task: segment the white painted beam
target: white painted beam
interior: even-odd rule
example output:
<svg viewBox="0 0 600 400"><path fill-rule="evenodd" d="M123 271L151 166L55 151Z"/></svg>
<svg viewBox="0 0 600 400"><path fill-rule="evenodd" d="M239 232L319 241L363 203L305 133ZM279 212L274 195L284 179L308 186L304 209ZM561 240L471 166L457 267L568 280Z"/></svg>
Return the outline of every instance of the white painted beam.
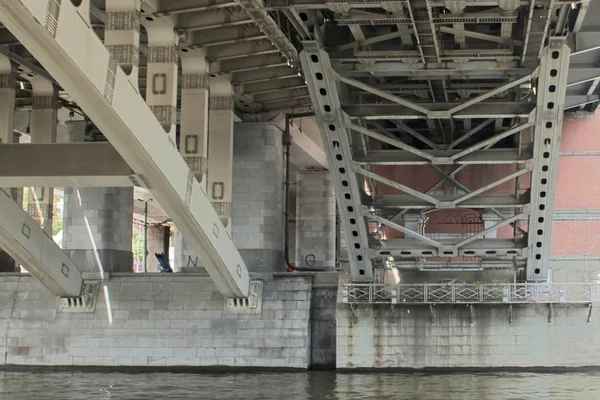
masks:
<svg viewBox="0 0 600 400"><path fill-rule="evenodd" d="M73 262L60 248L20 206L4 192L0 189L0 247L14 259L22 265L55 295L65 297L75 297L80 296L83 282L81 272Z"/></svg>
<svg viewBox="0 0 600 400"><path fill-rule="evenodd" d="M290 161L300 168L319 167L324 168L328 168L326 156L321 143L318 128L313 118L303 118L299 119L295 119L290 123L289 132L293 140L293 144L290 150ZM281 114L273 121L285 130L285 116Z"/></svg>
<svg viewBox="0 0 600 400"><path fill-rule="evenodd" d="M0 20L53 76L82 108L134 170L148 182L150 190L188 240L191 247L197 251L203 264L222 294L229 297L246 297L249 291L249 275L242 259L198 182L136 89L130 83L127 76L118 67L85 19L89 12L89 3L84 2L77 8L70 0L59 3L55 0L0 0Z"/></svg>

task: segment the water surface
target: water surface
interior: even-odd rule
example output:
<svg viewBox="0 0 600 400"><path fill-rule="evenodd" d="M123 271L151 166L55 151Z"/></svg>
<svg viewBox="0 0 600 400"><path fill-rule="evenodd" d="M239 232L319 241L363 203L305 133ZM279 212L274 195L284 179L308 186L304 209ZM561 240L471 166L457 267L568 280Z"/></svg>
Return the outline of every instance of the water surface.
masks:
<svg viewBox="0 0 600 400"><path fill-rule="evenodd" d="M54 399L66 400L75 399L162 399L283 400L376 400L402 399L411 400L501 400L555 399L560 400L600 400L600 372L592 372L542 373L489 373L415 374L383 373L359 374L327 372L289 373L234 373L212 374L164 373L143 373L47 372L6 372L0 378L0 400Z"/></svg>

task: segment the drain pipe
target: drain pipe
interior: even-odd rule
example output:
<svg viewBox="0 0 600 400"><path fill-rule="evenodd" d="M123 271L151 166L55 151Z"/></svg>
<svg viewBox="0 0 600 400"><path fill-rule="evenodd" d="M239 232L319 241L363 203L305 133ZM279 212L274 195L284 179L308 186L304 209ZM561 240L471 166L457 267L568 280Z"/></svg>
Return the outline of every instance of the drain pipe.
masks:
<svg viewBox="0 0 600 400"><path fill-rule="evenodd" d="M315 267L298 267L291 263L289 259L289 198L290 176L290 151L292 140L290 133L290 123L292 118L296 117L309 116L307 112L306 114L286 114L285 119L285 131L283 137L283 143L286 147L285 152L285 168L286 172L285 181L285 206L284 215L285 219L284 228L284 259L288 268L294 271L303 272L319 272L328 271L328 269Z"/></svg>

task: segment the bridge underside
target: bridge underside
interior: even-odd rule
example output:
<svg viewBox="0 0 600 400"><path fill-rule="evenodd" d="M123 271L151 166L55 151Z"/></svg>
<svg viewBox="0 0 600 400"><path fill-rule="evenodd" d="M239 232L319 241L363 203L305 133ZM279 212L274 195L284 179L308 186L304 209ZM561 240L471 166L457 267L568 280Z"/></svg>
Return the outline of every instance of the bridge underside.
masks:
<svg viewBox="0 0 600 400"><path fill-rule="evenodd" d="M503 270L519 281L539 282L547 280L557 164L563 113L594 112L598 102L596 91L598 73L593 66L598 57L593 10L598 6L593 2L518 1L514 2L439 2L424 0L389 2L352 2L323 4L310 0L293 2L292 6L309 16L308 20L322 18L324 23L314 36L303 35L301 60L334 179L353 283L379 281L383 269L434 271ZM272 6L286 8L283 2L271 1Z"/></svg>
<svg viewBox="0 0 600 400"><path fill-rule="evenodd" d="M0 0L0 20L5 28L0 36L0 50L32 77L40 75L61 86L61 104L83 111L111 143L95 150L85 145L52 145L53 149L5 145L6 158L0 159L0 187L47 184L58 186L126 186L143 181L189 240L222 292L233 297L247 296L249 275L224 226L208 199L206 185L181 157L175 140L189 134L181 129L166 136L154 104L151 112L143 98L156 89L152 47L153 23L167 23L185 69L189 54L199 54L211 79L226 78L231 85L236 114L249 121L267 120L280 113L314 112L336 193L345 257L353 284L380 282L385 271L504 271L519 282L547 282L558 157L563 115L588 116L598 107L600 27L594 20L600 10L600 0L435 1L431 0L360 1L278 0L207 1L203 0L147 1L133 16L143 20L148 32L131 29L139 40L129 68L139 67L139 88L119 65L128 68L121 55L101 44L111 20L107 17L108 1ZM34 155L37 150L49 159L63 153L66 161L48 171L11 169L11 160ZM189 79L166 90L170 95L168 125L175 124ZM21 79L16 106L28 107L34 103Z"/></svg>

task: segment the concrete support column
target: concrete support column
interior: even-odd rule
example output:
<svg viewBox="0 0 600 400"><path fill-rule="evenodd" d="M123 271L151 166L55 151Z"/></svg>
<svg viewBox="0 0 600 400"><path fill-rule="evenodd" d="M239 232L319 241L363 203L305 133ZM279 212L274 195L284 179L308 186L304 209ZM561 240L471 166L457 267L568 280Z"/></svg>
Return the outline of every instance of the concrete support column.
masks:
<svg viewBox="0 0 600 400"><path fill-rule="evenodd" d="M174 25L162 19L151 22L144 22L148 35L148 58L146 92L146 101L149 106L175 146L176 140L176 122L179 52L178 48L179 36L174 30Z"/></svg>
<svg viewBox="0 0 600 400"><path fill-rule="evenodd" d="M129 77L134 87L138 87L139 71L139 53L140 31L140 16L141 0L106 0L106 12L105 35L104 39L105 45L117 63Z"/></svg>
<svg viewBox="0 0 600 400"><path fill-rule="evenodd" d="M248 269L254 275L268 275L272 273L286 271L283 257L284 247L284 216L283 212L285 167L282 142L282 130L274 124L268 123L236 123L234 139L234 167L232 213L232 222L233 240Z"/></svg>
<svg viewBox="0 0 600 400"><path fill-rule="evenodd" d="M14 126L15 97L16 91L16 69L9 59L0 54L0 144L6 144L15 143ZM5 252L0 249L0 272L19 272L19 267L11 257ZM18 201L18 191L15 189L10 189L6 188L5 190L10 193L12 198Z"/></svg>
<svg viewBox="0 0 600 400"><path fill-rule="evenodd" d="M303 172L297 174L296 221L296 265L300 267L316 267L335 268L336 227L335 220L335 196L330 172Z"/></svg>
<svg viewBox="0 0 600 400"><path fill-rule="evenodd" d="M208 143L209 95L208 65L205 59L205 49L182 48L180 54L182 68L180 134L180 152L203 189L207 193ZM175 266L178 271L182 268L197 266L198 256L189 247L180 232L176 231L175 236Z"/></svg>
<svg viewBox="0 0 600 400"><path fill-rule="evenodd" d="M409 211L403 216L404 222L404 227L418 233L423 233L421 232L420 231L421 220L421 215L419 212Z"/></svg>
<svg viewBox="0 0 600 400"><path fill-rule="evenodd" d="M165 249L164 248L164 227L159 225L153 225L147 227L147 249L148 253L147 272L160 272L159 263L155 256L155 253L163 253Z"/></svg>
<svg viewBox="0 0 600 400"><path fill-rule="evenodd" d="M501 221L500 217L492 212L486 211L481 212L481 216L483 223L483 228L484 230L489 228L497 224ZM483 237L487 238L497 238L497 231L488 234Z"/></svg>
<svg viewBox="0 0 600 400"><path fill-rule="evenodd" d="M79 267L83 271L131 272L133 265L132 240L133 210L133 188L65 188L64 211L63 249ZM80 132L85 129L85 123L74 123L69 125L71 142L86 136Z"/></svg>
<svg viewBox="0 0 600 400"><path fill-rule="evenodd" d="M228 77L224 76L210 78L209 123L208 158L208 190L209 198L227 230L231 235L231 213L233 170L233 128L234 116L233 87Z"/></svg>
<svg viewBox="0 0 600 400"><path fill-rule="evenodd" d="M31 143L36 144L56 143L57 125L58 89L53 83L42 77L37 76L30 79L33 88L32 109L30 116L31 139ZM54 190L50 187L40 187L36 188L30 188L28 200L28 213L33 217L49 236L52 236L52 222Z"/></svg>

